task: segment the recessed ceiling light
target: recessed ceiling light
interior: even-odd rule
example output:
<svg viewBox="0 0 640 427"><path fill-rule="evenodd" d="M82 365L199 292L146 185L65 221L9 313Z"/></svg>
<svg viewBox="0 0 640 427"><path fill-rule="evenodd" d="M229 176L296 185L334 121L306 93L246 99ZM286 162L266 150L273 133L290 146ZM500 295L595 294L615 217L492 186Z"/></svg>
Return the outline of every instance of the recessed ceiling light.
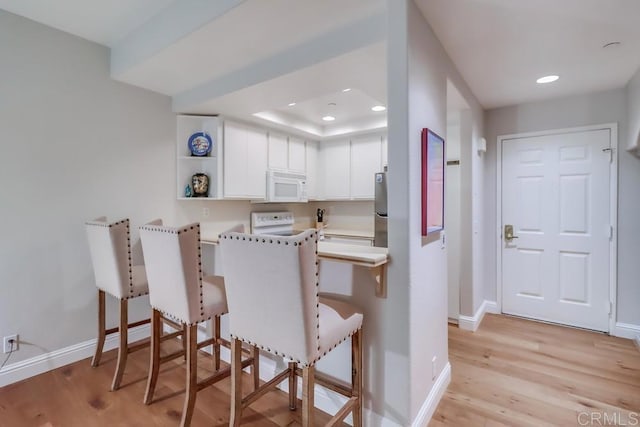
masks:
<svg viewBox="0 0 640 427"><path fill-rule="evenodd" d="M335 117L328 115L323 117L322 116L322 120L327 121L334 121L335 119Z"/></svg>
<svg viewBox="0 0 640 427"><path fill-rule="evenodd" d="M346 88L341 91L346 92L347 92L351 91L351 88Z"/></svg>
<svg viewBox="0 0 640 427"><path fill-rule="evenodd" d="M559 76L555 75L548 75L550 76L545 76L538 79L535 81L539 84L542 84L554 82L558 80L559 78Z"/></svg>
<svg viewBox="0 0 640 427"><path fill-rule="evenodd" d="M386 110L386 107L381 105L377 105L371 108L371 110L375 112L381 112Z"/></svg>
<svg viewBox="0 0 640 427"><path fill-rule="evenodd" d="M291 107L296 105L296 102L292 102L287 105Z"/></svg>

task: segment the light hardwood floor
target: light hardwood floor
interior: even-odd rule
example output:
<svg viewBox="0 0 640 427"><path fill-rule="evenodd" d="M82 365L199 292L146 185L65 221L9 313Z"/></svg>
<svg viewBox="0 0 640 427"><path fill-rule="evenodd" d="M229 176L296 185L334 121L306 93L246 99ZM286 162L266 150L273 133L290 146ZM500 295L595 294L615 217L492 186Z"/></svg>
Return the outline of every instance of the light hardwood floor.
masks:
<svg viewBox="0 0 640 427"><path fill-rule="evenodd" d="M112 351L104 353L100 367L91 368L89 359L72 364L0 389L0 427L125 427L174 427L179 425L185 394L185 364L182 358L162 364L153 403L147 407L143 403L149 360L149 349L144 349L129 355L121 389L114 392L108 391L115 367L116 352ZM289 411L288 395L280 390L269 393L244 410L242 416L242 425L258 427L300 426L301 401L296 412ZM228 426L230 402L230 380L228 378L198 392L191 426ZM199 377L205 377L213 373L213 357L200 351L198 362ZM331 419L328 415L316 410L316 423L321 426ZM247 394L252 388L251 377L245 373L244 389ZM167 342L169 350L176 350L180 344Z"/></svg>
<svg viewBox="0 0 640 427"><path fill-rule="evenodd" d="M614 425L604 423L604 413L611 420L618 415L618 425L640 426L640 353L630 341L590 332L539 323L503 316L487 315L478 331L474 333L463 331L454 326L449 326L449 355L452 366L452 381L431 422L431 427L450 426L462 427L499 426L591 426ZM184 395L185 368L180 359L162 366L155 401L151 406L142 405L148 364L148 349L130 355L121 390L110 392L109 387L115 363L115 352L105 353L101 367L92 369L88 359L0 389L0 427L177 426L180 419ZM287 394L273 391L243 412L243 426L300 426L300 412L289 412ZM228 426L230 381L227 379L198 393L192 426ZM199 362L202 377L211 371L212 358L201 353ZM330 417L317 410L317 425L323 425ZM590 414L594 414L596 422L585 424ZM245 390L250 388L250 377L246 375ZM637 423L633 425L634 413L638 413ZM583 416L578 423L578 415L584 412Z"/></svg>
<svg viewBox="0 0 640 427"><path fill-rule="evenodd" d="M433 427L448 426L600 426L609 425L640 426L640 353L631 341L587 331L546 324L505 316L487 315L476 333L459 330L456 326L449 326L449 357L452 367L452 380L429 425Z"/></svg>

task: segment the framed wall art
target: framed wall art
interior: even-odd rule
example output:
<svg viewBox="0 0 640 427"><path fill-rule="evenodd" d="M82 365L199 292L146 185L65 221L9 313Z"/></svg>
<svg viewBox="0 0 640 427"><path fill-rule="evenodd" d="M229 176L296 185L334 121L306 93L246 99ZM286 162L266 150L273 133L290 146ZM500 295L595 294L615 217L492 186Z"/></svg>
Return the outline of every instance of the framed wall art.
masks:
<svg viewBox="0 0 640 427"><path fill-rule="evenodd" d="M422 179L421 183L422 191L422 236L426 236L432 233L440 231L444 229L444 200L445 154L444 139L425 127L422 131Z"/></svg>

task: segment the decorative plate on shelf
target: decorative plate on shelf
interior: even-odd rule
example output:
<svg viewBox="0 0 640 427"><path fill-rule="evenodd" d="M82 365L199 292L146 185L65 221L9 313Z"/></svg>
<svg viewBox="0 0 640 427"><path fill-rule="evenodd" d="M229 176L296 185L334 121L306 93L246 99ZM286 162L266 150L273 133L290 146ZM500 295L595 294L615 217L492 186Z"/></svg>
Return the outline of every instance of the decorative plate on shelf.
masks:
<svg viewBox="0 0 640 427"><path fill-rule="evenodd" d="M209 134L202 132L196 132L189 137L188 144L192 156L207 156L211 151L213 147L213 143L212 139Z"/></svg>

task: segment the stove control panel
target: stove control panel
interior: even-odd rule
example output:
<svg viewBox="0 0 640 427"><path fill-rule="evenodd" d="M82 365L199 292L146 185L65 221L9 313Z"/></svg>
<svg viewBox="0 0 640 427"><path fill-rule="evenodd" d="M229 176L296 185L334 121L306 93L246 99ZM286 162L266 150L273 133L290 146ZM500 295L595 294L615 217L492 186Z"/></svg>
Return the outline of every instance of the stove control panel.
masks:
<svg viewBox="0 0 640 427"><path fill-rule="evenodd" d="M253 228L294 225L294 217L292 212L282 211L284 212L251 212L251 223Z"/></svg>

